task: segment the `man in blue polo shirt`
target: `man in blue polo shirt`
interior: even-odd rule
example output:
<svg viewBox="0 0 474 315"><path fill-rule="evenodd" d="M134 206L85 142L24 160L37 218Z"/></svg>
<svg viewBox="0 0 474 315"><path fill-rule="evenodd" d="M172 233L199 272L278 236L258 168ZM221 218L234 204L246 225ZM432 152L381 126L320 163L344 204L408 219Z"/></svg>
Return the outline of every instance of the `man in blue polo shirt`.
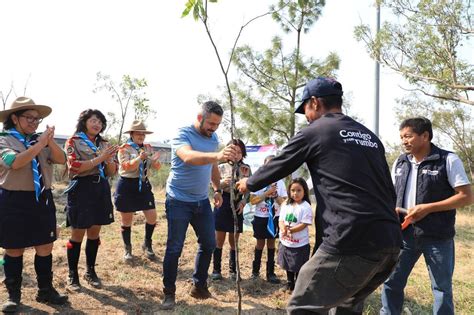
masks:
<svg viewBox="0 0 474 315"><path fill-rule="evenodd" d="M256 191L277 180L290 174L305 162L308 166L313 182L317 203L315 219L316 225L316 241L317 251L301 269L295 285L294 291L287 307L288 314L326 314L330 311L336 314L362 314L365 298L379 286L390 274L396 263L401 243L401 232L399 220L395 212L395 194L382 144L375 134L359 123L342 113L342 85L332 78L319 77L308 82L303 92L302 102L295 113L304 113L310 124L293 137L278 156L262 167L250 178L239 181L239 189Z"/></svg>
<svg viewBox="0 0 474 315"><path fill-rule="evenodd" d="M472 197L471 186L460 158L454 153L441 149L431 142L433 136L432 125L429 119L421 117L405 119L400 126L400 136L405 153L399 156L393 165L392 176L397 196L397 212L402 207L406 209L408 214L402 219L412 222L403 230L403 248L400 254L400 260L395 270L390 277L384 284L381 295L382 307L379 314L401 314L404 300L404 289L411 271L422 254L428 268L434 300L433 307L433 314L451 315L455 313L453 301L452 286L452 279L455 261L454 252L454 244L456 208L472 204Z"/></svg>
<svg viewBox="0 0 474 315"><path fill-rule="evenodd" d="M222 121L223 111L222 107L215 102L209 101L203 104L194 124L180 129L177 136L172 142L171 168L166 187L166 216L168 224L168 233L166 249L163 265L163 280L165 297L161 309L172 309L175 305L176 282L179 258L182 252L188 226L191 224L197 236L199 247L195 262L195 267L193 275L193 287L190 294L193 298L208 299L211 295L207 287L208 270L212 254L216 244L214 230L214 218L208 196L210 181L214 190L214 203L218 207L222 204L222 197L219 189L220 181L220 176L217 164L222 161L236 161L236 146L231 144L216 153L219 143L215 132Z"/></svg>

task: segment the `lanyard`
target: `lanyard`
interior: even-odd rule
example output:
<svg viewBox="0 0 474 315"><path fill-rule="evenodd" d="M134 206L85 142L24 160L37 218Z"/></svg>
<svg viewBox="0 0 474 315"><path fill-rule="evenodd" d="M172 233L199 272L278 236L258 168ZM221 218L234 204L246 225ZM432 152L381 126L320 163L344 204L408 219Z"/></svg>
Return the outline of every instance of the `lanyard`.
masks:
<svg viewBox="0 0 474 315"><path fill-rule="evenodd" d="M87 145L92 149L94 153L97 153L98 149L97 146L92 143L84 132L80 132L76 134L79 137L83 140L84 140ZM99 170L100 177L101 177L104 179L106 179L103 165L101 164L103 163L99 163L97 166Z"/></svg>
<svg viewBox="0 0 474 315"><path fill-rule="evenodd" d="M42 175L40 171L40 166L38 161L36 157L32 159L31 163L33 175L34 189L35 187L35 194L37 202L39 202L39 198L41 194L44 190L44 185L42 181ZM9 130L9 134L16 138L18 140L24 145L27 150L31 145L26 139L26 137L25 137L18 132L15 128L13 128Z"/></svg>
<svg viewBox="0 0 474 315"><path fill-rule="evenodd" d="M139 190L141 193L142 185L142 179L143 175L144 165L143 161L140 158L139 171ZM131 140L133 139L129 139L127 142L127 144L129 144L131 146L140 154L140 148L136 143Z"/></svg>
<svg viewBox="0 0 474 315"><path fill-rule="evenodd" d="M273 214L274 206L274 198L267 198L265 201L266 204L268 209L269 215L267 225L267 229L270 234L274 237L276 236L276 233L274 223L274 212ZM271 187L269 186L268 186L267 189Z"/></svg>

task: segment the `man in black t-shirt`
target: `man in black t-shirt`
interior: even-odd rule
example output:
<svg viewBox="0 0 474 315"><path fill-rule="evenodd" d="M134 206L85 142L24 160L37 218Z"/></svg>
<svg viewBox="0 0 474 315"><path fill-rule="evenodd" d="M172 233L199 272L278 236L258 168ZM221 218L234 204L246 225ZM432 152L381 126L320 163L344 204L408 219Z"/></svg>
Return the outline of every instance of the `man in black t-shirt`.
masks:
<svg viewBox="0 0 474 315"><path fill-rule="evenodd" d="M365 298L379 286L390 274L396 263L401 243L401 233L399 221L395 211L395 193L392 183L383 145L376 135L361 124L341 112L343 88L340 83L330 78L319 77L308 82L303 92L302 102L294 112L304 114L310 124L293 137L279 155L249 178L239 181L240 191L255 191L290 174L305 162L309 166L317 202L315 221L316 225L316 252L300 271L293 294L287 306L288 314L305 314L309 312L326 314L331 308L338 312L362 313Z"/></svg>

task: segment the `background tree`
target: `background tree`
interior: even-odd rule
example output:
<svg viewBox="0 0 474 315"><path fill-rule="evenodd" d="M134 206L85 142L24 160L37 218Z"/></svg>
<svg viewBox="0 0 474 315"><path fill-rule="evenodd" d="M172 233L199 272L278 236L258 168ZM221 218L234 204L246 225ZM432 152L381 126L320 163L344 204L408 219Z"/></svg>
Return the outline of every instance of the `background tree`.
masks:
<svg viewBox="0 0 474 315"><path fill-rule="evenodd" d="M2 103L3 109L4 111L6 108L7 104L9 104L9 97L12 96L17 97L17 94L15 90L15 86L13 80L10 85L10 86L6 92L0 91L0 98ZM28 87L31 76L31 74L30 73L24 85L23 90L21 95L26 97L27 87Z"/></svg>
<svg viewBox="0 0 474 315"><path fill-rule="evenodd" d="M3 109L1 110L5 110L8 102L8 100L10 96L13 91L13 83L12 83L9 88L7 92L0 91L0 98L2 102Z"/></svg>
<svg viewBox="0 0 474 315"><path fill-rule="evenodd" d="M109 93L111 98L119 105L120 110L118 114L113 111L107 113L109 118L108 131L118 128L118 133L116 137L118 143L122 143L123 127L128 117L131 104L133 107L134 115L134 119L145 121L149 118L154 118L157 112L150 107L148 98L146 98L144 89L147 87L147 81L144 79L133 78L129 75L122 75L122 81L116 82L108 75L98 72L96 76L96 84L93 90L94 94L100 91L105 91Z"/></svg>
<svg viewBox="0 0 474 315"><path fill-rule="evenodd" d="M219 66L224 77L225 84L227 95L227 105L230 110L230 118L227 122L227 124L230 128L230 133L231 139L235 139L234 98L229 79L229 72L236 46L245 27L254 21L269 14L269 12L259 15L251 19L242 25L234 41L234 44L231 50L229 59L226 66L217 47L210 29L208 21L208 0L188 0L185 9L182 14L182 17L186 17L191 12L195 20L201 20L215 53ZM242 296L240 284L239 246L238 238L236 237L238 229L238 221L235 206L233 202L231 202L231 206L234 220L234 230L236 257L235 256L237 274L236 281L238 301L237 310L237 314L241 313ZM233 166L232 176L230 185L234 187L235 175L238 167L236 162ZM232 188L230 194L230 199L234 201L234 191ZM209 2L217 2L217 0L209 0Z"/></svg>
<svg viewBox="0 0 474 315"><path fill-rule="evenodd" d="M237 104L236 111L244 124L241 128L246 137L253 143L275 143L279 145L287 142L295 133L296 127L294 111L298 102L297 91L305 85L307 81L318 76L333 76L339 65L339 57L334 53L330 53L325 59L321 61L311 57L305 57L301 49L303 35L308 33L321 14L325 1L304 0L294 1L284 1L280 0L276 5L272 5L270 9L274 21L279 25L285 36L274 36L268 49L263 52L256 51L247 45L237 48L233 60L238 69L244 76L241 80L233 83L233 88L236 92ZM292 36L293 43L288 45L288 34Z"/></svg>
<svg viewBox="0 0 474 315"><path fill-rule="evenodd" d="M472 51L469 47L471 38L474 32L472 25L473 10L470 0L454 0L450 1L428 0L377 0L381 7L390 9L393 14L393 22L387 21L376 36L372 34L368 25L363 24L355 28L355 35L358 40L365 43L371 56L382 64L399 73L413 86L413 91L418 91L425 95L442 100L455 101L473 105L472 94L474 87L474 72L472 62ZM464 52L466 57L462 58Z"/></svg>
<svg viewBox="0 0 474 315"><path fill-rule="evenodd" d="M400 122L405 119L411 117L422 116L431 120L433 125L435 142L443 146L450 148L460 157L464 164L467 172L471 178L474 174L474 153L473 140L474 134L473 130L472 111L472 107L458 102L450 102L450 105L445 102L435 102L431 99L420 99L415 95L411 95L399 101L400 105L396 109L396 113L397 117Z"/></svg>

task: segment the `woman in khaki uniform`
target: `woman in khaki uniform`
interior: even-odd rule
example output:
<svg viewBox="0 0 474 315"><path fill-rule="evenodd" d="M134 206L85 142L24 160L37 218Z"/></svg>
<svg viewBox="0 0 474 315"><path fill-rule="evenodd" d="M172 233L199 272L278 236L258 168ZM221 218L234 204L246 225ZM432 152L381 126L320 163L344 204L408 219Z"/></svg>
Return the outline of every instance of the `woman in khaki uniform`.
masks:
<svg viewBox="0 0 474 315"><path fill-rule="evenodd" d="M19 97L14 101L9 109L0 112L0 120L3 124L4 129L0 136L0 246L5 248L4 263L5 284L8 292L8 299L1 309L4 313L15 312L20 305L23 261L23 254L26 247L35 247L34 265L37 277L39 291L35 299L39 302L55 304L63 304L67 302L67 296L61 295L52 287L52 254L53 242L57 239L56 228L56 210L51 190L51 185L53 173L53 164L63 164L67 161L64 152L54 141L54 127L47 126L46 130L41 134L35 133L42 120L51 113L51 108L44 105L36 105L32 99L24 97Z"/></svg>
<svg viewBox="0 0 474 315"><path fill-rule="evenodd" d="M76 133L66 141L67 164L70 181L70 186L66 190L68 194L66 210L67 216L67 226L72 226L71 237L67 245L67 253L69 269L68 285L70 290L79 291L81 287L77 268L80 255L81 244L84 236L87 231L87 240L85 248L87 268L84 278L91 286L98 288L102 285L96 273L95 266L100 240L99 236L102 225L108 225L114 221L110 187L107 178L116 174L117 164L114 157L118 149L117 145L111 145L100 135L106 128L106 117L98 110L87 109L80 114L76 128Z"/></svg>
<svg viewBox="0 0 474 315"><path fill-rule="evenodd" d="M151 185L148 179L148 170L153 169L157 170L162 166L158 160L160 155L158 152L154 153L150 144L144 144L145 136L153 132L147 130L143 122L139 121L133 121L131 128L123 133L130 133L130 139L124 144L120 148L118 152L120 178L118 181L114 197L115 208L120 212L122 221L121 231L125 249L124 261L130 261L132 257L131 234L131 228L133 217L135 211L143 211L146 220L145 229L145 239L142 248L146 256L150 259L155 259L155 254L152 248L152 237L156 222L156 212L154 198Z"/></svg>

